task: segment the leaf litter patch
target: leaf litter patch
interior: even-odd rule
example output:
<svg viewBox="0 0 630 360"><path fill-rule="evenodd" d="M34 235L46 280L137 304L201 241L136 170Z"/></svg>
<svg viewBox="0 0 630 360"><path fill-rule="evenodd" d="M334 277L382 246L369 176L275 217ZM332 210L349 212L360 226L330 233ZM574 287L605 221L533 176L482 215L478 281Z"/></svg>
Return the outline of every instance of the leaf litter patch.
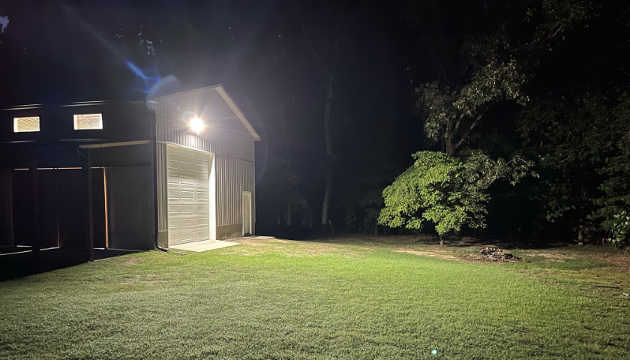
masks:
<svg viewBox="0 0 630 360"><path fill-rule="evenodd" d="M522 262L523 259L515 256L500 249L496 247L486 247L477 254L465 254L461 256L465 259L476 261L504 262Z"/></svg>

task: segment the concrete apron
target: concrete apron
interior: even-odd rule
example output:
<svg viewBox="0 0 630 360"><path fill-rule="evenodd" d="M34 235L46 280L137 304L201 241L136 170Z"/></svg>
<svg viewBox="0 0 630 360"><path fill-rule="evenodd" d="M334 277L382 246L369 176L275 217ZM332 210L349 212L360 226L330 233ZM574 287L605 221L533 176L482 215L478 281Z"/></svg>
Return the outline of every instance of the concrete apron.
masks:
<svg viewBox="0 0 630 360"><path fill-rule="evenodd" d="M182 250L196 252L202 252L216 249L223 248L236 245L240 245L240 243L224 241L214 240L208 240L204 241L194 242L182 244L170 246L169 248L172 249Z"/></svg>

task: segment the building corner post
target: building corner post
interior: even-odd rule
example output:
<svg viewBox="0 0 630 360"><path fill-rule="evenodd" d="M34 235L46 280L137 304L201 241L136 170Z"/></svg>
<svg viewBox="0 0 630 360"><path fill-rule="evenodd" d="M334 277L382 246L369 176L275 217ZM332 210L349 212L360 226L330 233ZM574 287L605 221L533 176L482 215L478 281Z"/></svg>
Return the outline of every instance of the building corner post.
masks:
<svg viewBox="0 0 630 360"><path fill-rule="evenodd" d="M93 186L91 156L91 151L88 149L86 149L85 164L85 168L87 185L88 207L87 212L88 219L88 224L87 259L89 262L94 261L94 227L93 204Z"/></svg>
<svg viewBox="0 0 630 360"><path fill-rule="evenodd" d="M35 258L39 258L40 254L41 247L40 220L39 202L38 179L38 168L37 159L34 157L31 164L32 187L33 205L33 227L31 231L33 235L32 244L32 253Z"/></svg>

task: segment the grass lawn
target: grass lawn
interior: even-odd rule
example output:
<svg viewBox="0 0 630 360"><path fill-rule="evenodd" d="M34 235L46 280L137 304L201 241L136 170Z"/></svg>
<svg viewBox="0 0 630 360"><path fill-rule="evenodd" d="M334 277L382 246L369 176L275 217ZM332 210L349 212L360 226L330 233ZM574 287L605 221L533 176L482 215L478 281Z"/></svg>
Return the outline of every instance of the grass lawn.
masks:
<svg viewBox="0 0 630 360"><path fill-rule="evenodd" d="M513 252L526 258L523 264L490 264L458 260L459 254L472 248L440 248L407 239L383 241L358 237L321 241L245 240L243 245L198 254L178 255L154 251L113 258L0 283L0 359L207 359L630 359L630 300L621 294L630 292L629 268L605 260L618 256L607 250L568 249Z"/></svg>

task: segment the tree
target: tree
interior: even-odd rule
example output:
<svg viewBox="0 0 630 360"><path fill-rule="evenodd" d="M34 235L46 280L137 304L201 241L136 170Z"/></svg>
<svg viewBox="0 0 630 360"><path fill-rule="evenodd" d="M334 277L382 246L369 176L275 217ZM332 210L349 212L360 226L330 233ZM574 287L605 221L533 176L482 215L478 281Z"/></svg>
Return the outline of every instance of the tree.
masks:
<svg viewBox="0 0 630 360"><path fill-rule="evenodd" d="M324 195L322 205L322 212L321 225L324 230L329 224L329 214L332 192L334 173L334 168L336 157L333 146L333 139L331 125L332 108L334 96L334 86L339 54L338 38L340 25L339 14L332 15L335 19L333 40L329 44L327 49L332 61L325 63L319 53L315 48L309 37L303 22L297 2L294 1L296 11L304 37L314 58L320 66L323 76L326 82L326 99L323 119L324 131L324 136L326 148L326 177Z"/></svg>
<svg viewBox="0 0 630 360"><path fill-rule="evenodd" d="M452 51L454 42L436 41L429 39L429 43L450 43L450 55L459 58L459 67L452 67L458 61L448 60L449 66L443 66L441 60L435 56L440 79L416 88L417 98L414 110L425 115L424 128L427 139L434 143L440 141L444 153L420 152L414 155L416 162L384 191L385 206L379 219L383 224L394 227L420 228L425 220L433 221L440 236L449 231L458 230L465 225L476 228L485 226L486 205L490 199L487 189L499 179L509 179L513 185L524 177L533 162L524 160L518 153L510 154L511 160L493 160L479 151L466 149L482 121L499 117L495 105L509 100L523 106L527 105L526 87L535 74L544 50L552 50L553 46L564 39L567 31L590 17L593 8L589 2L568 0L543 0L537 8L515 8L522 11L519 22L512 12L505 10L498 14L508 14L505 18L493 19L498 26L487 33L464 37L459 52ZM471 8L481 4L471 1ZM433 53L440 52L438 47Z"/></svg>
<svg viewBox="0 0 630 360"><path fill-rule="evenodd" d="M567 224L578 229L578 238L582 242L584 228L593 228L591 215L596 209L594 199L600 196L599 185L606 179L601 170L607 158L616 154L615 143L619 141L619 129L623 126L613 114L613 109L617 100L604 94L579 93L574 89L555 99L549 98L545 100L535 99L518 116L519 130L524 140L523 149L531 158L537 158L538 168L541 175L541 181L531 189L531 198L543 205L544 215L547 221L554 222L563 217L568 218Z"/></svg>
<svg viewBox="0 0 630 360"><path fill-rule="evenodd" d="M509 180L513 185L526 175L532 163L519 157L507 162L502 159L494 160L479 152L473 152L465 161L448 154L429 151L422 151L414 154L415 163L383 191L385 206L382 210L379 219L379 223L392 227L405 227L409 229L421 229L424 221L434 222L440 238L440 244L443 245L443 235L450 231L458 231L465 225L474 228L485 228L486 203L491 199L486 191L495 181L503 179Z"/></svg>
<svg viewBox="0 0 630 360"><path fill-rule="evenodd" d="M598 188L604 195L594 201L599 207L593 215L602 218L601 228L606 232L605 238L614 248L619 248L630 241L630 93L625 92L620 98L620 102L612 112L612 119L616 126L619 139L613 144L617 155L606 159L606 165L599 171L608 177Z"/></svg>
<svg viewBox="0 0 630 360"><path fill-rule="evenodd" d="M502 23L492 34L475 37L467 37L461 46L459 70L453 72L449 75L440 61L436 60L439 66L442 80L430 82L417 88L418 99L413 107L416 112L425 114L425 134L430 141L443 141L442 150L448 154L453 155L467 143L482 119L487 118L492 105L505 100L513 100L524 106L528 100L523 88L533 76L538 63L539 53L544 50L551 50L558 38L564 39L566 31L589 18L593 8L589 2L564 0L544 0L539 8L529 8L522 16L527 23L538 20L538 24L533 26L529 39L525 40L516 39L518 34L529 30L527 25ZM542 21L535 16L538 12L542 15ZM431 44L435 43L429 38Z"/></svg>
<svg viewBox="0 0 630 360"><path fill-rule="evenodd" d="M628 96L624 94L630 90L630 79L625 68L630 49L627 43L628 29L627 20L623 21L623 14L627 14L628 5L609 3L598 10L601 15L588 22L589 28L578 29L560 46L545 54L545 61L540 63L537 77L532 80L528 89L530 100L525 108L516 116L518 132L524 141L520 146L525 155L536 160L540 181L529 188L530 205L541 209L540 219L535 219L537 229L556 229L554 237L563 236L585 242L609 238L613 223L607 221L623 211L623 188L618 186L623 183L626 172L623 166L624 143L623 136L627 133L628 117L622 115L628 108ZM602 206L608 209L602 213Z"/></svg>

